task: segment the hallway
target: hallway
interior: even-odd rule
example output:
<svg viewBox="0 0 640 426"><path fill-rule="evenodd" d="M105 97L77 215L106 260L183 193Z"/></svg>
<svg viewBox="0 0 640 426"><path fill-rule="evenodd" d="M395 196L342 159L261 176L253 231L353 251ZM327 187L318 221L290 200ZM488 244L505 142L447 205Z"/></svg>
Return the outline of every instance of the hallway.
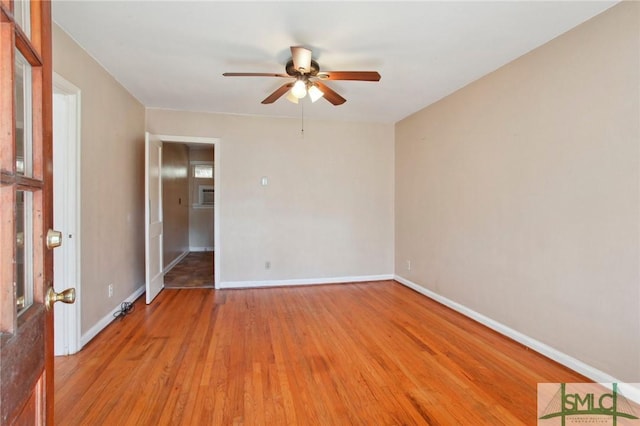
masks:
<svg viewBox="0 0 640 426"><path fill-rule="evenodd" d="M210 251L204 251L202 252L191 252L168 272L164 275L164 288L214 288L214 252Z"/></svg>

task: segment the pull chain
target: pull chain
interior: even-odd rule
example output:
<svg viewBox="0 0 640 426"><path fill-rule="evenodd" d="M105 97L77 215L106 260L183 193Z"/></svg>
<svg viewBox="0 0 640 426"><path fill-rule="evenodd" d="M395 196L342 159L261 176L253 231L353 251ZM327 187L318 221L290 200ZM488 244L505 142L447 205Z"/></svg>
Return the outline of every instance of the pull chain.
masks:
<svg viewBox="0 0 640 426"><path fill-rule="evenodd" d="M301 103L301 137L304 138L304 103L301 99L300 105Z"/></svg>

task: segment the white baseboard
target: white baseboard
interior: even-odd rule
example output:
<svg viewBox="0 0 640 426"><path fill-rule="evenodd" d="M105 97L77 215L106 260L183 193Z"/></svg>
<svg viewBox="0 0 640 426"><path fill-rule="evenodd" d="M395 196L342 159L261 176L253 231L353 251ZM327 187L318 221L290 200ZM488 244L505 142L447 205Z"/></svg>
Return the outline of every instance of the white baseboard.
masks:
<svg viewBox="0 0 640 426"><path fill-rule="evenodd" d="M386 274L384 275L358 276L337 277L327 278L297 279L279 280L245 281L232 281L220 282L219 288L233 289L248 288L270 287L289 286L313 285L347 283L360 282L390 280L394 279L394 274Z"/></svg>
<svg viewBox="0 0 640 426"><path fill-rule="evenodd" d="M620 390L626 397L640 403L640 387L620 381L612 376L589 365L560 351L490 318L471 309L436 293L400 276L397 275L393 278L400 283L431 299L432 299L470 318L503 335L512 339L537 352L589 378L595 382L602 383L620 383Z"/></svg>
<svg viewBox="0 0 640 426"><path fill-rule="evenodd" d="M84 334L81 336L80 343L80 349L88 343L96 336L115 319L114 314L121 309L121 304L118 304L114 309L100 320ZM128 297L123 301L126 302L132 303L145 292L145 286L143 285L137 289Z"/></svg>
<svg viewBox="0 0 640 426"><path fill-rule="evenodd" d="M213 246L195 247L196 246L192 247L190 245L189 250L191 252L198 252L211 251L215 251Z"/></svg>
<svg viewBox="0 0 640 426"><path fill-rule="evenodd" d="M175 259L163 270L163 274L167 273L189 254L190 251L186 251L181 254Z"/></svg>

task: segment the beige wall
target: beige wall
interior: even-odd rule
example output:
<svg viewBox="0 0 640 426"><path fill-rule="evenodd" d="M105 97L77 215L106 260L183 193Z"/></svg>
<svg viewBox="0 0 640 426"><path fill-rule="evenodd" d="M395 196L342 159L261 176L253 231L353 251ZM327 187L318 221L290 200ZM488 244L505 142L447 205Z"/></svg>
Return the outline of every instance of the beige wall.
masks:
<svg viewBox="0 0 640 426"><path fill-rule="evenodd" d="M164 143L162 150L163 235L163 267L165 268L181 256L189 251L189 149L186 145L177 143Z"/></svg>
<svg viewBox="0 0 640 426"><path fill-rule="evenodd" d="M214 248L214 211L213 206L203 208L193 206L198 203L199 192L198 194L199 185L214 185L214 179L193 178L193 173L190 173L191 201L191 207L189 211L189 218L190 222L189 233L189 244L192 250L210 250ZM189 154L190 156L190 161L197 161L214 162L214 149L211 145L210 147L202 148L191 147Z"/></svg>
<svg viewBox="0 0 640 426"><path fill-rule="evenodd" d="M81 168L80 172L81 188L81 284L81 331L83 335L144 283L144 243L143 239L144 221L143 199L144 195L144 136L145 108L125 90L55 24L53 30L53 51L54 71L81 89ZM114 298L108 298L108 284L114 284Z"/></svg>
<svg viewBox="0 0 640 426"><path fill-rule="evenodd" d="M544 343L623 381L640 383L639 174L639 3L628 2L620 5L431 106L396 124L396 274ZM411 260L411 271L407 270L406 261Z"/></svg>
<svg viewBox="0 0 640 426"><path fill-rule="evenodd" d="M305 137L300 136L300 120L266 118L147 109L147 129L155 134L222 138L216 146L216 165L221 177L215 184L219 199L220 225L220 269L222 282L352 277L393 273L393 125L340 122L305 121ZM259 182L263 176L269 177L269 185L263 188ZM267 261L271 263L271 269L264 269Z"/></svg>

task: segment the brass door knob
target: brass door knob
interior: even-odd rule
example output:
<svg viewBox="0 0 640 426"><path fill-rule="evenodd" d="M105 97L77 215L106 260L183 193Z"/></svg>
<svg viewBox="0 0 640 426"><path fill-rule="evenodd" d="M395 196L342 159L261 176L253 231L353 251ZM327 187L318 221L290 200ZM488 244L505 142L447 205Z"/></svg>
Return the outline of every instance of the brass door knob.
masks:
<svg viewBox="0 0 640 426"><path fill-rule="evenodd" d="M47 310L51 309L54 303L59 301L64 303L71 304L75 302L76 293L74 288L69 288L59 293L56 293L53 287L49 287L46 295L45 302L45 306Z"/></svg>
<svg viewBox="0 0 640 426"><path fill-rule="evenodd" d="M46 245L48 249L52 249L61 246L62 242L62 234L60 231L56 231L52 229L49 229L47 233L46 240Z"/></svg>

